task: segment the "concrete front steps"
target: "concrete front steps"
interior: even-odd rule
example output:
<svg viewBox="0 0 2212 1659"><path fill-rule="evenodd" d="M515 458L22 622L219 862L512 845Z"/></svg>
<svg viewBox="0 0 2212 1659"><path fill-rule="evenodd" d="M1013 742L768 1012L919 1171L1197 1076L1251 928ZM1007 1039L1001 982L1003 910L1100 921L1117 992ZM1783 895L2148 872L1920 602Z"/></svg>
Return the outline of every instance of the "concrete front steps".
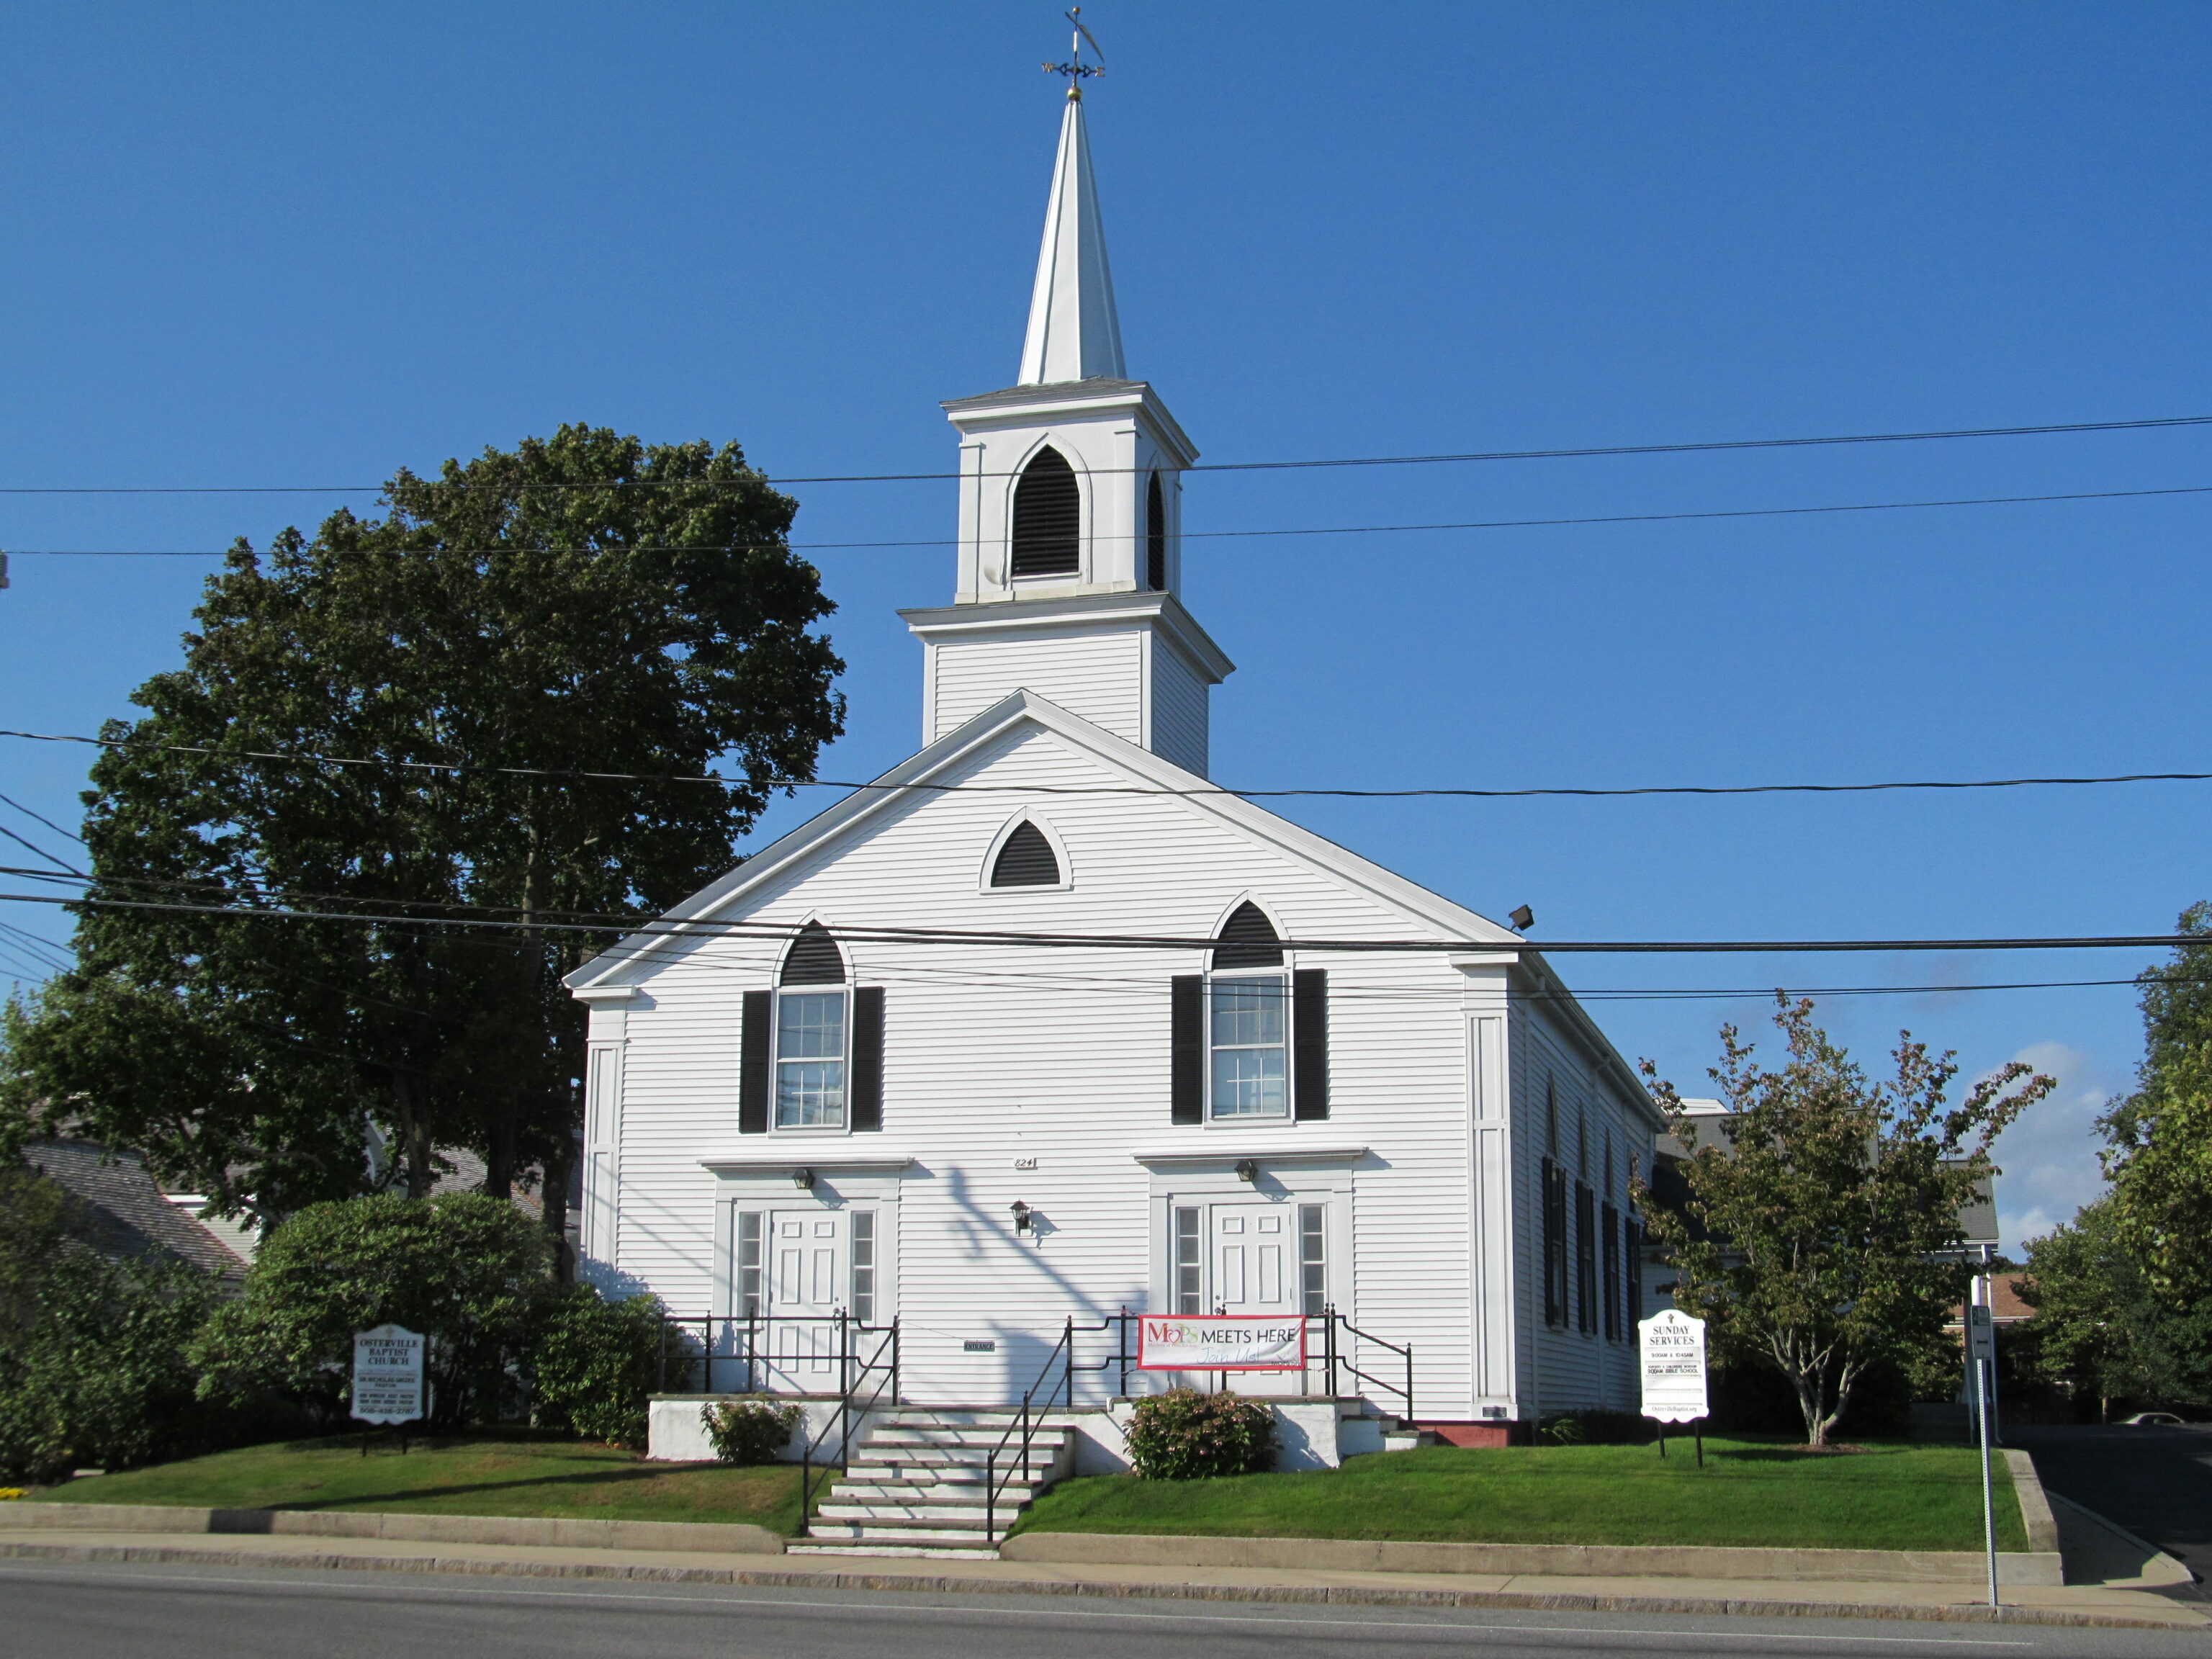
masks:
<svg viewBox="0 0 2212 1659"><path fill-rule="evenodd" d="M847 1470L817 1510L807 1536L787 1546L789 1553L959 1558L996 1557L996 1540L1038 1493L1073 1470L1075 1430L1060 1413L1035 1419L1026 1466L1022 1460L1017 1412L1004 1407L900 1407L880 1411L848 1459ZM986 1528L986 1464L1004 1440L1007 1443L995 1467L1000 1486Z"/></svg>

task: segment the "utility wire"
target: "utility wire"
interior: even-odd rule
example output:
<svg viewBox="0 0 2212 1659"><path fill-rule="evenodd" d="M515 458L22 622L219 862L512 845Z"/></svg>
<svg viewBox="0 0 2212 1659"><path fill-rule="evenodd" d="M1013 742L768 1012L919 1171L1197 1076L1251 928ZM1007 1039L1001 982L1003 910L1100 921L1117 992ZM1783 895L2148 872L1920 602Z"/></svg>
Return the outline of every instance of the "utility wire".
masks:
<svg viewBox="0 0 2212 1659"><path fill-rule="evenodd" d="M82 836L54 823L42 815L3 794L0 794L0 801L38 822L47 829L70 840L82 843Z"/></svg>
<svg viewBox="0 0 2212 1659"><path fill-rule="evenodd" d="M2138 489L1762 508L1434 523L1179 532L1179 539L1262 538L1468 531L1789 516L2212 494L2212 485ZM604 549L563 549L509 545L492 548L370 550L388 552L441 551L459 557L520 552L648 552L695 554L789 550L802 551L949 548L960 545L957 537L903 540L720 544L697 546L644 544ZM230 550L10 550L10 556L100 557L140 556L207 558L228 557ZM1135 541L1150 532L1092 535L1095 542Z"/></svg>
<svg viewBox="0 0 2212 1659"><path fill-rule="evenodd" d="M2163 771L2119 775L1727 786L1684 785L1588 787L1475 788L1454 787L1393 789L1301 787L1254 789L1218 787L1179 789L1128 785L1073 785L855 781L778 776L757 781L715 775L647 774L328 756L317 753L238 750L0 729L0 738L191 755L217 760L582 781L706 785L739 789L820 787L860 792L945 793L961 793L1057 796L1157 796L1176 798L1517 799L1552 797L1729 796L1795 793L1844 793L1929 790L1961 790L2212 781L2212 772Z"/></svg>
<svg viewBox="0 0 2212 1659"><path fill-rule="evenodd" d="M2087 433L2212 425L2212 415L2118 421L1817 436L1201 464L1175 471L1196 472L1285 470L1602 457ZM735 479L616 480L590 483L506 482L484 484L457 484L428 478L417 481L430 487L507 494L626 489L684 489L711 484L778 484L938 481L1018 476L1012 473L936 472L778 476L753 472ZM388 483L353 486L0 486L0 495L291 494L381 494ZM1153 471L1156 468L1092 468L1095 473Z"/></svg>
<svg viewBox="0 0 2212 1659"><path fill-rule="evenodd" d="M2073 937L1867 940L1638 941L1282 939L1281 949L1355 954L1390 953L1778 953L2130 948L2175 948L2207 943L2199 933ZM1216 939L1102 933L1055 933L920 927L878 924L846 924L831 930L833 938L873 944L960 944L1009 947L1212 951L1223 943ZM552 923L261 908L2 892L0 900L68 906L236 916L257 920L321 921L507 930L553 931ZM563 924L558 929L646 938L796 937L796 925L677 919L619 924Z"/></svg>

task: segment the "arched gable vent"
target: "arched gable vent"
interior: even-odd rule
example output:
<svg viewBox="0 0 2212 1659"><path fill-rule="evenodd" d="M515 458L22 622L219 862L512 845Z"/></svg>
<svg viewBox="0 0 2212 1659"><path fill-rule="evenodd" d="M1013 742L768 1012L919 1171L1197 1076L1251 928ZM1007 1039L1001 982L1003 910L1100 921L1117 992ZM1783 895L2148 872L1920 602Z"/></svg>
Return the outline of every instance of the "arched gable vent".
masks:
<svg viewBox="0 0 2212 1659"><path fill-rule="evenodd" d="M1151 592L1166 592L1166 528L1164 490L1157 471L1150 476L1146 500L1146 586Z"/></svg>
<svg viewBox="0 0 2212 1659"><path fill-rule="evenodd" d="M992 887L1058 886L1064 880L1054 849L1046 836L1033 823L1024 818L1004 841L993 864L989 884Z"/></svg>
<svg viewBox="0 0 2212 1659"><path fill-rule="evenodd" d="M1011 569L1015 577L1076 574L1080 568L1080 490L1073 469L1057 450L1048 447L1040 451L1025 467L1014 492Z"/></svg>
<svg viewBox="0 0 2212 1659"><path fill-rule="evenodd" d="M801 929L785 958L779 982L784 985L838 984L846 981L846 969L842 953L829 932L819 922L810 921Z"/></svg>
<svg viewBox="0 0 2212 1659"><path fill-rule="evenodd" d="M1265 914L1249 900L1238 906L1219 929L1217 945L1212 953L1212 966L1216 970L1282 966L1284 958L1279 942L1280 937Z"/></svg>

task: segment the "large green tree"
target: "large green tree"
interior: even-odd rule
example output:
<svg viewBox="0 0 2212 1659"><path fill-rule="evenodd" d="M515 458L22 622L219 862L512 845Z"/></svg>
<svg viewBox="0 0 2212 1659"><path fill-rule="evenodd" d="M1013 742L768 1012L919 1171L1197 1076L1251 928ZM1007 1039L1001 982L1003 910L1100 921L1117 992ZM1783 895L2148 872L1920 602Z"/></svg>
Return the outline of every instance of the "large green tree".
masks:
<svg viewBox="0 0 2212 1659"><path fill-rule="evenodd" d="M2098 1401L2099 1421L2108 1420L2115 1400L2166 1405L2203 1401L2212 1382L2212 1309L2179 1309L2155 1292L2110 1194L2081 1210L2073 1221L2027 1244L2022 1295L2036 1311L2025 1330L2037 1372Z"/></svg>
<svg viewBox="0 0 2212 1659"><path fill-rule="evenodd" d="M2105 1159L2116 1226L2157 1294L2174 1314L2212 1314L2212 905L2199 903L2180 915L2177 931L2202 939L2177 947L2170 962L2141 976L2146 1047L2136 1091L2115 1103L2101 1123L2109 1142Z"/></svg>
<svg viewBox="0 0 2212 1659"><path fill-rule="evenodd" d="M1781 997L1774 1019L1787 1048L1784 1064L1765 1069L1734 1025L1722 1028L1723 1061L1711 1071L1733 1115L1723 1133L1686 1113L1672 1085L1654 1079L1654 1093L1690 1155L1681 1166L1689 1195L1680 1213L1653 1202L1647 1186L1635 1194L1644 1223L1677 1267L1676 1304L1706 1321L1716 1358L1770 1366L1786 1380L1796 1397L1809 1445L1823 1445L1871 1366L1926 1349L1961 1304L1976 1268L1963 1254L1959 1214L1993 1170L1990 1145L2024 1108L2050 1092L2056 1082L2014 1061L1975 1084L1958 1105L1946 1103L1956 1063L1901 1034L1890 1080L1874 1080L1814 1022L1812 1003Z"/></svg>
<svg viewBox="0 0 2212 1659"><path fill-rule="evenodd" d="M312 538L288 529L263 553L241 543L208 586L180 665L134 694L145 715L106 727L84 831L100 897L217 910L89 908L78 919L79 967L9 1014L0 1086L17 1109L70 1118L86 1133L140 1148L161 1173L267 1215L362 1190L373 1152L414 1196L428 1192L447 1146L479 1152L495 1195L538 1172L556 1228L578 1112L583 1020L558 978L605 937L575 924L661 908L723 872L780 781L811 778L819 747L842 729L837 659L813 626L832 610L815 571L785 544L795 505L747 466L736 447L657 445L574 425L423 478L403 471L387 485L380 518L333 513ZM720 763L724 783L635 782L577 773L700 774ZM275 919L276 908L385 918L377 921ZM514 923L501 930L453 926L462 915Z"/></svg>

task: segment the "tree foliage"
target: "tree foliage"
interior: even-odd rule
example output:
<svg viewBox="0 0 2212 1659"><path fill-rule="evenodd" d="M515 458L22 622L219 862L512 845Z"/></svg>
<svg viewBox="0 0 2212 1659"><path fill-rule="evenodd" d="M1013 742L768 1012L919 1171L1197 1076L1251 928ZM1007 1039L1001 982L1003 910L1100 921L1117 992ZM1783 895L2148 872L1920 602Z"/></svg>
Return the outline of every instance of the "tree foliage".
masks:
<svg viewBox="0 0 2212 1659"><path fill-rule="evenodd" d="M64 1478L75 1467L122 1468L204 1450L228 1434L226 1413L197 1402L187 1349L221 1294L212 1277L181 1263L155 1259L111 1260L92 1248L85 1208L66 1189L27 1169L0 1170L0 1477L42 1482Z"/></svg>
<svg viewBox="0 0 2212 1659"><path fill-rule="evenodd" d="M444 1146L479 1152L495 1194L539 1169L556 1229L577 1117L583 1022L558 976L604 938L563 924L665 906L724 872L779 780L811 777L818 748L842 728L836 657L811 627L831 611L815 572L784 544L794 508L728 447L656 445L577 425L423 478L403 471L387 486L380 519L333 513L311 539L288 529L262 554L241 542L207 587L180 665L137 690L143 718L108 723L88 798L87 843L102 897L220 907L234 914L89 908L78 918L79 967L7 1017L0 1096L143 1152L161 1175L266 1216L363 1190L373 1150L416 1197L432 1189ZM697 775L725 763L726 784L650 784L487 769ZM379 916L380 922L276 920L234 913L276 908ZM521 925L495 931L441 925L466 905Z"/></svg>
<svg viewBox="0 0 2212 1659"><path fill-rule="evenodd" d="M204 1394L222 1399L271 1388L317 1407L330 1419L343 1420L349 1397L353 1337L359 1331L389 1322L430 1337L425 1377L434 1389L432 1421L447 1426L496 1419L512 1410L527 1368L539 1310L553 1287L551 1245L543 1231L511 1201L479 1194L451 1192L419 1202L393 1193L311 1206L280 1225L263 1242L238 1299L218 1310L194 1346Z"/></svg>
<svg viewBox="0 0 2212 1659"><path fill-rule="evenodd" d="M2071 1223L2027 1244L2027 1273L2020 1288L2036 1313L2025 1328L2036 1372L2097 1400L2099 1421L2107 1421L2118 1400L2164 1405L2204 1401L2212 1385L2212 1320L2204 1310L2179 1310L2156 1292L2110 1195L2081 1209Z"/></svg>
<svg viewBox="0 0 2212 1659"><path fill-rule="evenodd" d="M1683 1214L1651 1203L1647 1186L1635 1193L1644 1224L1677 1267L1676 1304L1707 1322L1716 1358L1771 1365L1794 1390L1809 1444L1823 1445L1870 1366L1928 1344L1963 1301L1975 1267L1962 1257L1959 1212L1994 1170L1988 1149L1999 1132L2056 1083L2015 1061L1975 1084L1958 1106L1945 1103L1956 1064L1901 1034L1892 1080L1874 1082L1813 1021L1813 1004L1779 997L1774 1023L1783 1034L1788 1059L1778 1070L1761 1067L1734 1025L1722 1028L1723 1061L1711 1072L1735 1116L1724 1138L1700 1129L1669 1084L1654 1079L1654 1093L1691 1155L1682 1168L1690 1194Z"/></svg>
<svg viewBox="0 0 2212 1659"><path fill-rule="evenodd" d="M2170 963L2142 975L2146 1050L2136 1092L2113 1104L2101 1124L2109 1142L2105 1159L2117 1238L2134 1255L2150 1289L2176 1316L2212 1318L2212 905L2199 903L2180 915L2177 931L2204 939L2177 948Z"/></svg>

